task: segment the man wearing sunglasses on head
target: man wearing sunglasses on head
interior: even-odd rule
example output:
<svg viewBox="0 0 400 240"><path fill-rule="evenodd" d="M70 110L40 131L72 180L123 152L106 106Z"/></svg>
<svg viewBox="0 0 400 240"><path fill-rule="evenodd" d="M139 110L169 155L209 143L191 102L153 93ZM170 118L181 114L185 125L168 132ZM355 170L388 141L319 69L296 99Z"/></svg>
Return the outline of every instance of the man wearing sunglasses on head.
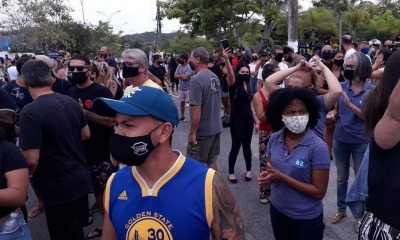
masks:
<svg viewBox="0 0 400 240"><path fill-rule="evenodd" d="M83 55L77 54L72 56L68 66L68 80L76 84L76 85L67 91L67 95L79 102L90 129L91 134L91 138L84 141L84 145L85 157L91 171L92 182L95 196L101 212L102 214L104 208L103 199L103 195L107 179L116 169L112 164L110 160L109 145L109 140L115 124L114 118L102 117L92 112L92 104L95 98L102 97L113 99L113 96L111 92L108 88L93 81L90 78L92 71L90 64L89 59ZM102 232L101 227L97 227L87 234L87 238L91 238L100 236Z"/></svg>
<svg viewBox="0 0 400 240"><path fill-rule="evenodd" d="M149 66L149 61L147 55L140 49L134 48L136 49L128 49L122 52L121 57L123 66L122 71L123 78L127 81L129 81L130 86L127 87L124 92L126 94L130 92L133 88L141 85L146 86L153 87L158 89L163 90L161 86L153 81L155 80L150 80L148 68Z"/></svg>

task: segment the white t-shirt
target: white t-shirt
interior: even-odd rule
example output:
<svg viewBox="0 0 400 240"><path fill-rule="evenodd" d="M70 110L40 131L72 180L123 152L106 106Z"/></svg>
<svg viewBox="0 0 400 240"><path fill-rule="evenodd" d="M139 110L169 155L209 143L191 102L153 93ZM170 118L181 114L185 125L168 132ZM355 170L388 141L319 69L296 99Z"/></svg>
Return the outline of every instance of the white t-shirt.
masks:
<svg viewBox="0 0 400 240"><path fill-rule="evenodd" d="M288 67L287 64L286 64L282 62L281 62L278 64L278 68L279 66L280 70L284 70L289 68ZM262 78L262 68L260 68L258 74L257 79L261 80L265 80L263 79ZM269 64L271 62L269 61L265 64Z"/></svg>

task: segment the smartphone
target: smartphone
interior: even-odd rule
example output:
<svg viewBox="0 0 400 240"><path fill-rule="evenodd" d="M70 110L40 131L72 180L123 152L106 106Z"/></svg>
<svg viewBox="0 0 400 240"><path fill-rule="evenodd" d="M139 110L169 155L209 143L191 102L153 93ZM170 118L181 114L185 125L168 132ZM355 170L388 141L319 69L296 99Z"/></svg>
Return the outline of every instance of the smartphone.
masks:
<svg viewBox="0 0 400 240"><path fill-rule="evenodd" d="M221 44L223 49L228 49L226 48L231 49L230 45L227 39L223 39L222 41L221 39Z"/></svg>

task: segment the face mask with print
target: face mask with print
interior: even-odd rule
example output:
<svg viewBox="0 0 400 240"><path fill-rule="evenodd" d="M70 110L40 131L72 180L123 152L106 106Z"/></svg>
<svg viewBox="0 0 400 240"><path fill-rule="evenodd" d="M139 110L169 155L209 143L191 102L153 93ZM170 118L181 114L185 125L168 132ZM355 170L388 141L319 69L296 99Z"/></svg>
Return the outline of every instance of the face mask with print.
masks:
<svg viewBox="0 0 400 240"><path fill-rule="evenodd" d="M161 124L146 135L134 137L128 137L113 133L110 138L109 145L110 153L113 158L117 161L126 165L131 166L139 166L143 164L147 158L151 153L158 145L156 146L152 143L151 134L155 130L163 124Z"/></svg>
<svg viewBox="0 0 400 240"><path fill-rule="evenodd" d="M308 115L294 116L288 116L282 115L282 120L284 124L288 130L294 133L299 134L304 132L307 126L309 119L309 115L307 114Z"/></svg>

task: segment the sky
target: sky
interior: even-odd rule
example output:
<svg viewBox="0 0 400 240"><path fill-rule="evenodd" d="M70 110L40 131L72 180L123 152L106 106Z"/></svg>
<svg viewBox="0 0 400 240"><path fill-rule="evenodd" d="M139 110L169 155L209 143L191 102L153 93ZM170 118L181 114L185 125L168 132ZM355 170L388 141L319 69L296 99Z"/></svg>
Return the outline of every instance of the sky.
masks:
<svg viewBox="0 0 400 240"><path fill-rule="evenodd" d="M156 30L156 0L67 0L66 3L74 10L71 14L72 18L77 21L83 22L83 17L81 3L83 1L85 21L87 23L97 24L99 20L106 21L110 20L110 24L114 27L114 32L123 31L123 35L128 34L139 33ZM165 18L162 22L163 25L162 30L163 33L168 33L178 31L182 27L177 19L169 20ZM299 4L306 8L311 7L311 0L299 0Z"/></svg>

